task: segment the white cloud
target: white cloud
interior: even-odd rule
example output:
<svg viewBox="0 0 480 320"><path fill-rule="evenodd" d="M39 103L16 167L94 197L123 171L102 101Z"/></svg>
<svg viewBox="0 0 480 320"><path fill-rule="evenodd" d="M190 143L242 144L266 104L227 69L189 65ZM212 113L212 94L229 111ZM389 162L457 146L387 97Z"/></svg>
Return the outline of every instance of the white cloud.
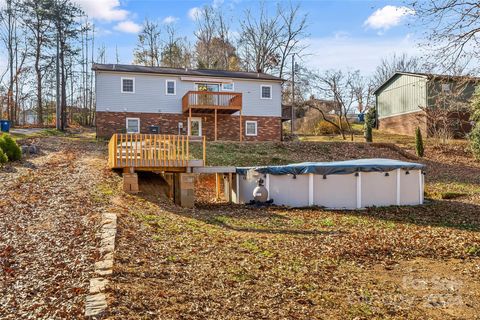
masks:
<svg viewBox="0 0 480 320"><path fill-rule="evenodd" d="M198 20L199 16L201 15L201 11L202 9L198 7L194 7L190 9L189 8L188 14L189 18L194 21Z"/></svg>
<svg viewBox="0 0 480 320"><path fill-rule="evenodd" d="M130 20L126 20L128 21L123 21L117 24L114 28L115 30L128 33L137 33L141 31L142 27L142 26Z"/></svg>
<svg viewBox="0 0 480 320"><path fill-rule="evenodd" d="M129 14L128 11L120 8L120 0L74 0L85 12L89 17L96 19L107 21L117 21L126 19Z"/></svg>
<svg viewBox="0 0 480 320"><path fill-rule="evenodd" d="M416 45L415 41L409 34L403 37L389 38L364 38L338 37L334 36L322 38L312 38L304 41L309 46L306 51L307 54L304 59L304 63L309 67L313 69L324 70L330 69L353 70L359 70L366 75L372 74L382 58L386 57L396 52L397 54L405 52L409 55L419 55L421 52L420 48Z"/></svg>
<svg viewBox="0 0 480 320"><path fill-rule="evenodd" d="M396 6L388 5L380 9L378 9L371 15L370 15L364 23L364 26L374 29L381 29L386 30L392 27L399 25L405 17L415 14L415 11L407 7L403 6Z"/></svg>
<svg viewBox="0 0 480 320"><path fill-rule="evenodd" d="M162 24L171 24L176 22L180 19L179 18L172 16L168 16L164 18L162 22L164 23Z"/></svg>

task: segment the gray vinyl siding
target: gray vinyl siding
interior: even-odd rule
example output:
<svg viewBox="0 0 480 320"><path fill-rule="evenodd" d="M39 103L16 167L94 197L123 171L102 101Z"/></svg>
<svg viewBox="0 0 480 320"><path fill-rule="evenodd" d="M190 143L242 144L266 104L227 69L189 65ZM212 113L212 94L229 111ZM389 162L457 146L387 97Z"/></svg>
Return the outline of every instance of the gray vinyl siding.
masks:
<svg viewBox="0 0 480 320"><path fill-rule="evenodd" d="M427 80L423 77L401 74L391 80L389 84L387 85L377 93L377 99L378 117L381 118L418 111L420 111L420 107L426 107L427 84Z"/></svg>
<svg viewBox="0 0 480 320"><path fill-rule="evenodd" d="M175 76L140 74L96 71L96 111L125 112L164 113L182 113L182 98L187 91L195 90L195 83L188 81L181 81L181 76ZM233 79L234 85L234 92L241 92L243 95L243 107L242 114L248 116L270 116L281 117L281 86L280 82L272 81L259 81L253 80ZM135 93L121 93L121 77L131 78L135 78ZM261 91L261 85L272 85L272 99L261 99L260 95ZM166 79L171 79L176 80L176 95L166 95Z"/></svg>
<svg viewBox="0 0 480 320"><path fill-rule="evenodd" d="M439 107L447 103L451 106L455 105L457 110L469 108L471 98L475 90L477 83L475 82L459 82L443 80L433 80L435 81L430 81L427 89L428 93L428 107L434 108ZM448 83L449 83L451 87L451 93L444 93L442 89L442 85Z"/></svg>

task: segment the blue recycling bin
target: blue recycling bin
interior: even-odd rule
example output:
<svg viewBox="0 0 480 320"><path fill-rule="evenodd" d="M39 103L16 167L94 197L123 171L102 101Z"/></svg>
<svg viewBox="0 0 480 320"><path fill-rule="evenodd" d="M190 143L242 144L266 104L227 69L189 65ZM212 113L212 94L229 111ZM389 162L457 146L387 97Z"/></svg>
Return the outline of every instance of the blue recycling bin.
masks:
<svg viewBox="0 0 480 320"><path fill-rule="evenodd" d="M0 130L3 132L9 132L10 128L10 121L8 120L0 120Z"/></svg>
<svg viewBox="0 0 480 320"><path fill-rule="evenodd" d="M365 120L365 114L363 113L361 113L357 115L358 122L363 123Z"/></svg>

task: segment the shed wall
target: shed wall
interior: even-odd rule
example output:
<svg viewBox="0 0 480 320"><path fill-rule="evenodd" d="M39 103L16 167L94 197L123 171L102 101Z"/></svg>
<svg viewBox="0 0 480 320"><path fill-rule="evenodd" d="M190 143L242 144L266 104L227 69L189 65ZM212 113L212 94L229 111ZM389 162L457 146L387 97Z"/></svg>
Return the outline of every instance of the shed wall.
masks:
<svg viewBox="0 0 480 320"><path fill-rule="evenodd" d="M425 78L416 76L399 74L387 85L383 89L377 93L377 101L378 115L379 119L392 116L397 115L420 111L419 106L426 107L426 101L427 81Z"/></svg>

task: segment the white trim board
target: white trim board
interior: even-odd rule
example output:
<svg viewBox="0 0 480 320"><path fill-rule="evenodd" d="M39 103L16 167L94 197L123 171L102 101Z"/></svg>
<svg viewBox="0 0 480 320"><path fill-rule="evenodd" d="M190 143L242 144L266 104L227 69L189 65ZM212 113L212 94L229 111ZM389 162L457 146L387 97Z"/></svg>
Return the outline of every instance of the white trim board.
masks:
<svg viewBox="0 0 480 320"><path fill-rule="evenodd" d="M379 120L393 117L398 116L410 114L415 113L419 113L424 111L420 109L416 110L415 110L399 113L395 114L386 116L379 116L378 118Z"/></svg>

